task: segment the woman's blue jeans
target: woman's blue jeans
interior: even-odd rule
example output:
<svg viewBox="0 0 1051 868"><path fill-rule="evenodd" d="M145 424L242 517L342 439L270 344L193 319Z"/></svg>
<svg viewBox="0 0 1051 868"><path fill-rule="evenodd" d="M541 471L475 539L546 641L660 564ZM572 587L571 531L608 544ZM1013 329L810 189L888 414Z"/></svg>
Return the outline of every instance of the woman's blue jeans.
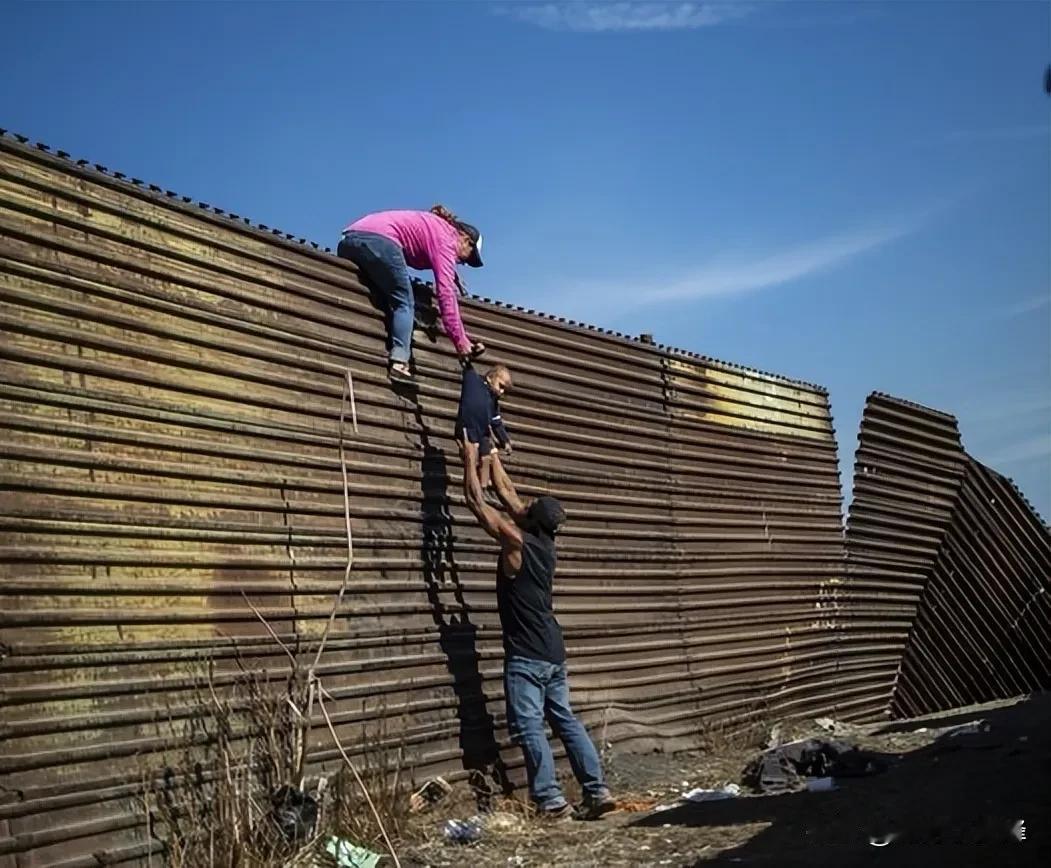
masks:
<svg viewBox="0 0 1051 868"><path fill-rule="evenodd" d="M403 251L396 242L380 234L367 232L349 231L343 235L337 249L337 255L355 263L385 303L388 316L388 348L391 361L407 363L411 356L412 337L414 325L414 299L411 281Z"/></svg>

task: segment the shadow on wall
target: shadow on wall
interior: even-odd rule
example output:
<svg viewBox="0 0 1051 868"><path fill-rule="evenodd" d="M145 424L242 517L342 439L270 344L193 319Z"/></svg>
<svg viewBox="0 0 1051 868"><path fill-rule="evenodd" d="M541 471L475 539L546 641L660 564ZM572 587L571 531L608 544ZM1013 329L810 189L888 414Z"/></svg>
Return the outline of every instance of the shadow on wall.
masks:
<svg viewBox="0 0 1051 868"><path fill-rule="evenodd" d="M459 745L463 753L463 767L469 774L469 782L480 807L484 809L497 793L511 794L512 788L499 752L494 719L487 709L488 698L483 689L477 646L477 626L471 621L469 604L465 601L454 554L452 525L448 490L449 482L445 452L432 444L417 400L414 407L424 453L422 462L423 524L421 559L432 617L439 632L439 640L453 684L460 730ZM451 592L458 611L448 612L442 598L443 593Z"/></svg>
<svg viewBox="0 0 1051 868"><path fill-rule="evenodd" d="M982 718L991 729L972 738L946 739L903 755L898 763L880 776L839 780L835 791L737 799L684 805L640 819L635 825L709 827L766 822L772 824L741 846L721 853L716 859L698 861L695 866L764 864L774 866L793 865L844 866L879 864L890 866L971 866L1044 864L1051 848L1051 694L1040 694L1008 708L889 726L885 732L946 726Z"/></svg>

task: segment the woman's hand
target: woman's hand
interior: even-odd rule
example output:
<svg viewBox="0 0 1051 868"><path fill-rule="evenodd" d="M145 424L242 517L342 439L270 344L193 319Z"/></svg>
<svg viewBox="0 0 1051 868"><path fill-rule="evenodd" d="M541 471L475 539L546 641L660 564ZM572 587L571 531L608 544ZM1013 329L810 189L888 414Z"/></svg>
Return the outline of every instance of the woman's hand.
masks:
<svg viewBox="0 0 1051 868"><path fill-rule="evenodd" d="M480 357L486 350L485 345L479 341L474 341L466 352L458 352L458 359L461 367L467 367L474 360Z"/></svg>

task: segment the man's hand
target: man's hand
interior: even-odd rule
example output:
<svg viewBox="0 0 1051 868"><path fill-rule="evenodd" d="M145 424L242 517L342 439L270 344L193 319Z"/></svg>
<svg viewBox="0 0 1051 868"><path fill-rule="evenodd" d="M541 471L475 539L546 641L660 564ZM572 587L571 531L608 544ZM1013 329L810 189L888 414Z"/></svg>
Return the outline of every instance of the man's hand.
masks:
<svg viewBox="0 0 1051 868"><path fill-rule="evenodd" d="M512 444L509 442L504 446L503 451L505 456L510 457L513 453L513 449Z"/></svg>

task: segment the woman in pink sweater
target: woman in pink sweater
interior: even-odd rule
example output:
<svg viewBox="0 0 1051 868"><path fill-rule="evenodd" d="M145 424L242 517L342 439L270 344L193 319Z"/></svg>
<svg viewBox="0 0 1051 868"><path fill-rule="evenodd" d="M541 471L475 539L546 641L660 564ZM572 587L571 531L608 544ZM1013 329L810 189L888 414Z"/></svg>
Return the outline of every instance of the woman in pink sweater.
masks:
<svg viewBox="0 0 1051 868"><path fill-rule="evenodd" d="M345 229L337 250L339 256L354 262L376 290L381 294L388 308L389 375L393 381L413 382L410 364L414 315L414 298L408 268L433 270L435 279L435 296L445 332L453 343L461 360L477 357L484 351L484 345L469 338L462 322L457 297L456 265L462 262L474 267L482 267L480 234L476 228L459 220L446 208L437 204L429 211L389 211L370 214L352 223Z"/></svg>

